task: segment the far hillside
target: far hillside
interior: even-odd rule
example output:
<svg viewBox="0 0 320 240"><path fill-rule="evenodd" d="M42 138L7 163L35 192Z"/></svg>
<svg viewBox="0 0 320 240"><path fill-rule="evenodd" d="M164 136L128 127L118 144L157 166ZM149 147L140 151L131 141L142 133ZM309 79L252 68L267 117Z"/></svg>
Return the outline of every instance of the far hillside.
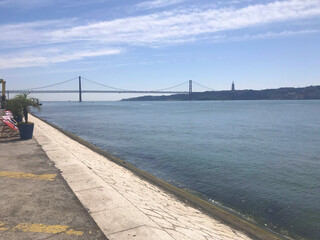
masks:
<svg viewBox="0 0 320 240"><path fill-rule="evenodd" d="M300 88L280 88L276 89L254 90L245 90L217 91L197 92L193 92L191 95L187 94L178 94L167 96L147 96L125 99L121 101L180 101L197 100L201 101L208 100L287 100L320 99L320 85L316 86L311 86Z"/></svg>

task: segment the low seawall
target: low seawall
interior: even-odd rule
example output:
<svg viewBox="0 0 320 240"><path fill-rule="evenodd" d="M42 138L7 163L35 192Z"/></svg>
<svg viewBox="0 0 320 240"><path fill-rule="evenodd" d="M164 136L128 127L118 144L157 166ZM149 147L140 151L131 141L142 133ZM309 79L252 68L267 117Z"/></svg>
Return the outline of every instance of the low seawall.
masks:
<svg viewBox="0 0 320 240"><path fill-rule="evenodd" d="M120 207L137 208L146 218L143 226L148 226L153 230L153 234L167 235L173 237L170 239L185 239L180 237L185 235L186 239L201 239L201 237L192 237L191 231L200 236L210 239L218 236L222 239L282 239L282 237L272 232L262 228L230 212L193 195L186 191L170 184L144 171L135 167L129 163L112 155L107 152L100 149L90 143L75 135L41 119L36 117L31 120L35 122L36 128L35 137L47 153L66 176L66 180L71 179L70 186L74 185L75 180L68 176L72 170L71 166L80 165L79 172L85 172L97 182L96 186L106 192L106 198L110 192L115 191L115 199L121 198L119 194L129 202ZM114 230L104 227L108 222L103 221L103 210L109 206L96 210L92 215L98 224L108 237L115 235L118 229ZM84 191L76 192L79 186L75 186L75 192L80 200L84 197ZM61 155L67 150L67 154L64 159L70 158L69 162L61 159ZM136 218L135 213L124 216L127 218ZM130 231L126 228L131 224L127 224L122 231ZM90 206L86 206L88 201L84 200L84 204L90 211ZM159 229L164 232L159 233L153 229ZM114 211L115 215L125 213ZM147 218L151 219L152 225L150 222ZM138 225L133 222L133 226ZM111 191L110 186L114 189ZM125 178L121 178L122 174ZM152 226L155 222L156 226Z"/></svg>

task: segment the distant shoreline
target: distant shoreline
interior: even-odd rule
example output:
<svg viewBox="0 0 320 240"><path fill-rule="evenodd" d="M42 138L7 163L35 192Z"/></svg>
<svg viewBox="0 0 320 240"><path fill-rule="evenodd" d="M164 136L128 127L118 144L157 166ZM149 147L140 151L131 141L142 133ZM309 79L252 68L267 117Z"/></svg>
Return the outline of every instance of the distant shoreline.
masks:
<svg viewBox="0 0 320 240"><path fill-rule="evenodd" d="M239 90L217 91L195 92L190 93L192 94L180 94L156 96L146 96L124 99L120 101L215 101L238 100L320 100L320 85L316 86L311 86L299 88L280 88L276 89L254 90Z"/></svg>

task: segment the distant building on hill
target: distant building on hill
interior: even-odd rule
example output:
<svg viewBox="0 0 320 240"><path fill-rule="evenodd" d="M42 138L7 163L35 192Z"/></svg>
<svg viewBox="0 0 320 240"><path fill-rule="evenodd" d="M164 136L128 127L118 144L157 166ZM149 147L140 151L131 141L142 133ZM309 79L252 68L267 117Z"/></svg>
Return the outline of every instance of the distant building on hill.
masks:
<svg viewBox="0 0 320 240"><path fill-rule="evenodd" d="M234 91L235 91L235 85L233 81L232 84L231 90Z"/></svg>

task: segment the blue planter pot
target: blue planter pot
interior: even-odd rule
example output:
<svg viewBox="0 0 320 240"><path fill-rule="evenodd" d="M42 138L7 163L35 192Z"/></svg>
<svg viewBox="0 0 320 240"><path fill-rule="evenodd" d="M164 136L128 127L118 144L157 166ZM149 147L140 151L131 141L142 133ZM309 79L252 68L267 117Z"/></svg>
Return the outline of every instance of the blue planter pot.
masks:
<svg viewBox="0 0 320 240"><path fill-rule="evenodd" d="M22 122L22 117L16 117L13 119L17 122Z"/></svg>
<svg viewBox="0 0 320 240"><path fill-rule="evenodd" d="M32 139L33 133L34 125L33 123L29 124L31 123L27 124L18 124L18 126L20 134L20 139L24 140L31 139Z"/></svg>

